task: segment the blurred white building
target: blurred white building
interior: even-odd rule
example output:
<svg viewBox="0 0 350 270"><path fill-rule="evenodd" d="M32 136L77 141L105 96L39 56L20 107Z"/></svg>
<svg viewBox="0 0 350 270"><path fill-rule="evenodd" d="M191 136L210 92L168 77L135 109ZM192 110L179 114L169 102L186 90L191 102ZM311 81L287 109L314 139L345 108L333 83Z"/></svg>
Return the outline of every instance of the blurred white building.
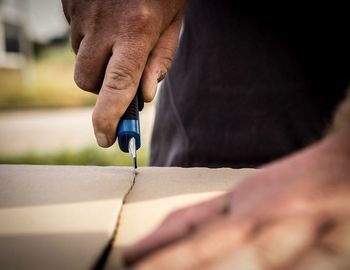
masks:
<svg viewBox="0 0 350 270"><path fill-rule="evenodd" d="M0 0L0 68L18 68L25 64L25 60L27 56L29 43L27 39L24 31L24 27L26 22L24 16L25 8L24 3L26 1L14 0Z"/></svg>
<svg viewBox="0 0 350 270"><path fill-rule="evenodd" d="M12 68L17 69L23 67L30 56L32 51L31 46L32 42L45 43L57 37L60 37L66 34L68 26L64 18L60 0L0 0L0 68Z"/></svg>

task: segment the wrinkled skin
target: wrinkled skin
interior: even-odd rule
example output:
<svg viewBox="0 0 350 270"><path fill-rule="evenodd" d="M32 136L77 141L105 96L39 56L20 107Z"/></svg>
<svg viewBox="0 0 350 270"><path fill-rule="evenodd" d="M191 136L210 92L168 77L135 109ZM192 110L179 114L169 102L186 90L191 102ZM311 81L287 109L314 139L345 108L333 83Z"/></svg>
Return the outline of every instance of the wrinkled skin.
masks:
<svg viewBox="0 0 350 270"><path fill-rule="evenodd" d="M301 152L268 165L249 177L230 192L213 200L180 210L170 215L156 231L127 250L124 257L129 264L134 263L134 269L262 269L266 270L285 269L317 269L321 270L340 269L350 269L350 127L333 134L325 139Z"/></svg>
<svg viewBox="0 0 350 270"><path fill-rule="evenodd" d="M103 147L110 147L115 141L117 124L133 98L140 82L143 91L144 101L150 101L154 98L158 82L163 79L171 64L176 49L185 2L184 0L150 0L146 1L138 0L62 0L65 15L71 27L70 35L73 50L77 54L74 79L76 83L81 89L92 92L99 93L98 99L92 117L95 135L99 145Z"/></svg>

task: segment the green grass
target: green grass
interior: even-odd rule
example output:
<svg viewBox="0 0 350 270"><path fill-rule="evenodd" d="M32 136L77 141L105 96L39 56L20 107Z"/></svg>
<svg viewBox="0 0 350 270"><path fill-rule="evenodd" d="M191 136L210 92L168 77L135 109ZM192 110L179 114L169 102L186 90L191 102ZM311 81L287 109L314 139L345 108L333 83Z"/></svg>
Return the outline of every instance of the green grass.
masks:
<svg viewBox="0 0 350 270"><path fill-rule="evenodd" d="M0 164L22 164L45 165L87 165L110 166L131 166L132 164L129 154L123 153L115 147L108 149L97 148L96 146L90 146L77 150L72 150L66 149L45 153L30 152L16 155L0 155ZM147 166L147 149L141 148L138 152L138 166Z"/></svg>

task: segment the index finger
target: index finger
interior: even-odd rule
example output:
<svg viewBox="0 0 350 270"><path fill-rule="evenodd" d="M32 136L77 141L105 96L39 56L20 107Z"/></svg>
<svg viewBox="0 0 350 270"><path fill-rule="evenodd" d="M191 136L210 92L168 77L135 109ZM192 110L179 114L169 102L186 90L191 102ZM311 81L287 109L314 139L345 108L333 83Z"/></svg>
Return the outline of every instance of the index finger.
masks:
<svg viewBox="0 0 350 270"><path fill-rule="evenodd" d="M109 147L115 142L116 136L116 130L119 120L125 111L135 95L139 82L151 48L149 45L141 45L134 42L129 42L117 42L113 47L113 53L109 61L106 71L102 87L99 94L92 117L95 135L98 143L101 147Z"/></svg>

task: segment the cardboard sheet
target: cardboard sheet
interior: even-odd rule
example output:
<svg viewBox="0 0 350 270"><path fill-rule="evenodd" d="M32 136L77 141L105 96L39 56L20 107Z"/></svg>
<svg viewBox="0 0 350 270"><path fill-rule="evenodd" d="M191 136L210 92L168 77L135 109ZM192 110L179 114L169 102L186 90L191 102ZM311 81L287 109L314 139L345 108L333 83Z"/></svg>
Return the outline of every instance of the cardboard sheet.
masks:
<svg viewBox="0 0 350 270"><path fill-rule="evenodd" d="M139 168L133 186L134 174L132 168L76 166L52 166L0 165L0 261L1 269L94 269L109 243L112 243L112 248L97 269L117 269L121 266L120 255L122 250L155 229L164 218L175 209L216 196L237 184L237 182L253 170L212 169L200 168L185 169L181 168Z"/></svg>
<svg viewBox="0 0 350 270"><path fill-rule="evenodd" d="M147 235L159 225L164 218L174 210L201 201L214 197L229 189L238 183L241 179L254 171L250 169L232 170L234 169L178 168L139 168L134 187L126 199L121 216L120 222L114 243L113 248L106 265L106 269L111 269L122 268L120 259L121 253L126 247Z"/></svg>
<svg viewBox="0 0 350 270"><path fill-rule="evenodd" d="M130 189L134 175L129 168L117 168L53 166L14 166L0 165L0 261L1 269L92 269L112 237L122 204L123 197Z"/></svg>

